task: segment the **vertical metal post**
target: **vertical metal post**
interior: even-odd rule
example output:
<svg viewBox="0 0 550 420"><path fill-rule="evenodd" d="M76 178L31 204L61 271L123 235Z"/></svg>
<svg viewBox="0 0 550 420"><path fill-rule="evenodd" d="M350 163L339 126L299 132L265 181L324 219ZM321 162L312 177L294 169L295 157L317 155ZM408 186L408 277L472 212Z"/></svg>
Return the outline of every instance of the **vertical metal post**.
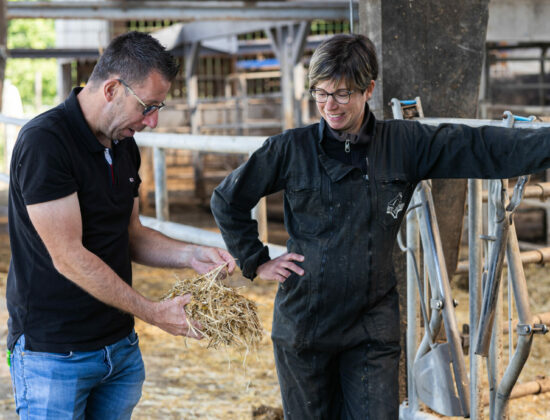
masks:
<svg viewBox="0 0 550 420"><path fill-rule="evenodd" d="M540 67L539 78L539 103L540 107L545 105L545 89L544 85L545 81L545 59L546 49L545 47L541 47L541 54L539 62Z"/></svg>
<svg viewBox="0 0 550 420"><path fill-rule="evenodd" d="M420 327L418 310L418 306L419 293L417 293L416 273L413 259L419 260L419 228L417 219L413 210L407 214L406 233L407 248L411 251L406 254L407 262L407 326L406 339L407 361L407 390L409 411L417 412L419 405L414 383L413 367L417 349L419 342L419 333Z"/></svg>
<svg viewBox="0 0 550 420"><path fill-rule="evenodd" d="M154 150L153 162L155 178L155 198L156 218L161 221L169 221L169 212L167 191L166 178L165 150L161 148L155 147Z"/></svg>
<svg viewBox="0 0 550 420"><path fill-rule="evenodd" d="M470 362L470 418L473 420L483 420L483 405L481 389L481 384L482 358L475 354L477 331L477 326L479 321L481 306L482 286L481 282L482 274L482 244L480 240L480 236L482 232L482 184L481 180L470 179L468 182L468 232L469 254L469 302L470 346L469 350Z"/></svg>
<svg viewBox="0 0 550 420"><path fill-rule="evenodd" d="M281 52L282 90L283 96L282 100L283 106L284 129L294 128L294 83L293 76L292 49L293 35L291 26L286 25L281 28L282 36Z"/></svg>
<svg viewBox="0 0 550 420"><path fill-rule="evenodd" d="M503 300L503 288L499 286L494 319L490 347L488 357L488 375L490 394L490 413L494 413L496 401L498 385L503 373L503 365L502 361L503 355L503 334L502 330L503 308L502 302ZM489 235L495 235L496 229L496 212L494 204L495 200L500 200L500 194L492 194L492 199L489 204ZM508 185L508 181L503 181L502 188L506 189ZM499 180L489 181L489 184L502 182ZM490 192L498 192L498 188L492 188ZM489 249L490 249L496 244L490 244Z"/></svg>

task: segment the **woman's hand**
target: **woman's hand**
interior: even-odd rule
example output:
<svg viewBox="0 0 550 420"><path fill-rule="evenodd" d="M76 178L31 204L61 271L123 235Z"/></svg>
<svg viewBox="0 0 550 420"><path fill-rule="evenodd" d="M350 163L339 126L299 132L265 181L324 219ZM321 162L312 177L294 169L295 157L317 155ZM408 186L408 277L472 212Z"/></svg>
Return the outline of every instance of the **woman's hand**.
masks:
<svg viewBox="0 0 550 420"><path fill-rule="evenodd" d="M292 261L304 262L304 256L296 253L286 253L259 266L256 271L258 276L263 279L276 281L283 283L288 277L293 272L301 276L304 274L304 270Z"/></svg>

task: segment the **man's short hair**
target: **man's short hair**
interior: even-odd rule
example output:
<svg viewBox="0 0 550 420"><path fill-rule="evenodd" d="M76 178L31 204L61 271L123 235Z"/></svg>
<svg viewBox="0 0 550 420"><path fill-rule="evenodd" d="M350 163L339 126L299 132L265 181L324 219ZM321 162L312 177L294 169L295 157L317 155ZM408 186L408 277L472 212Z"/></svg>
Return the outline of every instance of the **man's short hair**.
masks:
<svg viewBox="0 0 550 420"><path fill-rule="evenodd" d="M135 84L144 81L152 70L158 71L166 80L171 82L178 72L179 66L173 56L157 40L147 33L133 31L118 36L111 41L97 63L89 79L89 83L101 82L115 75L130 84Z"/></svg>
<svg viewBox="0 0 550 420"><path fill-rule="evenodd" d="M311 58L308 75L309 79L310 88L314 88L320 82L327 80L332 80L339 84L343 79L349 84L348 88L352 89L356 89L362 92L366 90L369 86L371 81L376 79L378 75L378 62L374 45L370 39L363 35L357 34L338 34L324 41L315 51Z"/></svg>

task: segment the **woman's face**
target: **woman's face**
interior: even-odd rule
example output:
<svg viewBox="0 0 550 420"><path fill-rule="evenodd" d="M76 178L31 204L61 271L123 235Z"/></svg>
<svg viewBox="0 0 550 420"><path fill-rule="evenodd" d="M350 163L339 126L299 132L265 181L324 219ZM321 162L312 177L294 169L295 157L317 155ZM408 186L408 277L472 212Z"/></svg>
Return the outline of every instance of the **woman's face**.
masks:
<svg viewBox="0 0 550 420"><path fill-rule="evenodd" d="M371 81L369 88L363 92L356 90L350 89L347 82L343 80L338 84L331 80L326 80L316 84L315 89L331 94L341 90L344 91L353 91L349 97L349 102L345 104L341 104L335 99L335 95L328 96L326 102L317 102L317 107L321 115L332 129L343 132L352 133L358 133L361 127L363 120L365 107L365 103L371 98L375 82Z"/></svg>

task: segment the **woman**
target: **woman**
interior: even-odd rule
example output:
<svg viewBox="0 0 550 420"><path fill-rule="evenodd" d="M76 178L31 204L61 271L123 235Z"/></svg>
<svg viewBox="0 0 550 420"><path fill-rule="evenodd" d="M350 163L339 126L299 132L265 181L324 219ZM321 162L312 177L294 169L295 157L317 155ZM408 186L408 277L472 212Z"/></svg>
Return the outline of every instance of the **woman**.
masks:
<svg viewBox="0 0 550 420"><path fill-rule="evenodd" d="M550 136L547 130L515 130L492 127L473 128L460 125L427 126L411 121L377 121L367 105L375 86L378 68L374 45L363 35L335 35L321 44L311 58L309 73L310 90L322 118L318 124L290 130L270 138L245 163L226 178L215 191L212 200L212 209L229 250L239 261L244 275L252 280L255 276L280 282L275 302L272 336L276 363L286 419L398 419L399 307L391 256L398 230L417 181L430 178L505 178L550 167ZM284 189L285 224L290 238L287 243L288 253L271 260L267 248L258 239L257 223L250 218L250 211L261 197Z"/></svg>

